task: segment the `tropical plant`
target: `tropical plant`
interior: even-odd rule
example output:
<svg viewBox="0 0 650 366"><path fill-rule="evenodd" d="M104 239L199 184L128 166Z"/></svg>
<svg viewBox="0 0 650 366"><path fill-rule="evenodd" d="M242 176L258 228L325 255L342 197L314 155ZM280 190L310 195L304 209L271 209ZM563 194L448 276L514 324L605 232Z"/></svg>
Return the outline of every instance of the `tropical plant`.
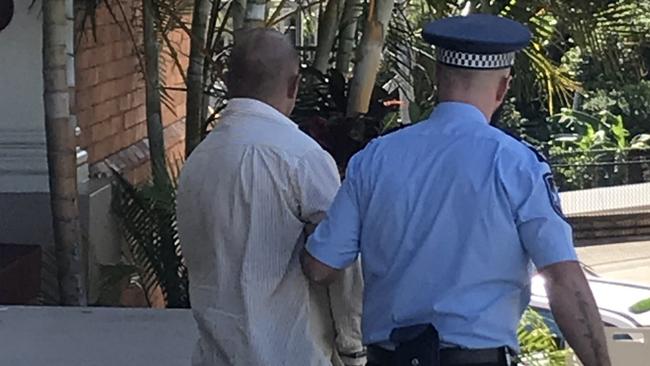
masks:
<svg viewBox="0 0 650 366"><path fill-rule="evenodd" d="M630 134L625 125L622 117L603 110L596 115L569 109L564 109L561 113L553 117L555 124L564 130L554 135L548 145L550 157L557 174L558 183L561 189L580 189L608 185L636 183L645 180L643 169L649 155L647 151L650 146L650 134L640 134L630 138Z"/></svg>
<svg viewBox="0 0 650 366"><path fill-rule="evenodd" d="M530 308L525 311L521 321L517 333L520 345L520 353L517 358L519 364L531 366L564 366L569 352L557 340L557 335L553 333L546 323L543 317Z"/></svg>
<svg viewBox="0 0 650 366"><path fill-rule="evenodd" d="M127 241L135 267L138 271L145 293L148 298L152 296L157 287L161 288L167 307L173 308L189 308L188 279L188 274L182 255L177 227L175 207L176 185L178 174L178 168L170 174L173 185L160 184L155 181L140 187L136 187L115 171L114 197L112 208ZM180 162L175 167L180 167Z"/></svg>
<svg viewBox="0 0 650 366"><path fill-rule="evenodd" d="M390 123L397 111L396 106L390 102L396 100L397 93L390 94L380 87L382 82L375 84L368 113L354 117L346 117L349 90L350 86L343 75L338 70L330 70L329 75L324 75L314 68L308 67L302 70L301 89L292 118L299 124L300 128L314 138L325 149L333 156L341 171L344 171L348 160L371 140L393 127Z"/></svg>
<svg viewBox="0 0 650 366"><path fill-rule="evenodd" d="M205 67L207 42L206 41L208 24L210 20L210 10L212 8L218 12L221 1L213 1L211 5L211 0L195 0L192 18L189 61L187 73L186 116L185 123L186 127L185 144L185 156L188 157L193 150L201 141L201 125L206 113L204 111L207 107L207 97L204 92ZM217 16L215 13L213 17L215 22Z"/></svg>
<svg viewBox="0 0 650 366"><path fill-rule="evenodd" d="M70 108L66 71L67 51L66 46L67 34L66 4L64 0L42 1L43 27L43 42L42 55L43 65L45 130L46 134L49 177L50 196L56 253L57 273L60 305L86 305L86 294L82 256L82 240L79 216L76 157L76 139L74 125L70 117Z"/></svg>

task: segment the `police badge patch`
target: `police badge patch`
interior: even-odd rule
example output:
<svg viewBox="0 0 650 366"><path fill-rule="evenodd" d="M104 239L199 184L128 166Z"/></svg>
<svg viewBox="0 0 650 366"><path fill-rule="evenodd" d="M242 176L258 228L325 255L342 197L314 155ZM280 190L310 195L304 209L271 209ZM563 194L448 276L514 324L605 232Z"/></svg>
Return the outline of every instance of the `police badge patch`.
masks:
<svg viewBox="0 0 650 366"><path fill-rule="evenodd" d="M551 205L556 213L562 218L566 221L566 218L562 211L559 193L553 177L552 173L548 173L543 176L543 178L547 189L548 195Z"/></svg>

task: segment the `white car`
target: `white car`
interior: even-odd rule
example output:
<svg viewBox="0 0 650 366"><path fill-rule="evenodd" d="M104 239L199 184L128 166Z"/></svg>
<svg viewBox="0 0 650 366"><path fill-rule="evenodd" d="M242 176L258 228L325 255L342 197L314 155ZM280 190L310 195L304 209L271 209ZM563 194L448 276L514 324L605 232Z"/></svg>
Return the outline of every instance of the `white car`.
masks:
<svg viewBox="0 0 650 366"><path fill-rule="evenodd" d="M585 271L605 326L620 328L629 328L650 327L650 311L635 314L629 309L635 304L643 300L650 299L650 286L646 286L607 279L598 276L586 266ZM562 335L551 313L544 285L544 279L539 275L535 275L532 280L531 287L531 299L530 306L542 316L553 333L557 335L559 341L564 342ZM622 339L632 339L623 334L614 338Z"/></svg>

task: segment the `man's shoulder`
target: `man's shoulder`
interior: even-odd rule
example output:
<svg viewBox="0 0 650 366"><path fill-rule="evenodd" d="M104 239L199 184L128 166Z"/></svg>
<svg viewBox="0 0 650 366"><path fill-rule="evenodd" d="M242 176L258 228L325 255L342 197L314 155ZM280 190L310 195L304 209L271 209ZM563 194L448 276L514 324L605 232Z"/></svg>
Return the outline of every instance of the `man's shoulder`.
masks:
<svg viewBox="0 0 650 366"><path fill-rule="evenodd" d="M505 146L507 151L511 152L523 157L527 160L536 160L538 163L549 164L549 162L545 155L542 153L540 149L529 142L524 138L516 134L498 129L494 128L496 130L501 134L504 141L503 145Z"/></svg>

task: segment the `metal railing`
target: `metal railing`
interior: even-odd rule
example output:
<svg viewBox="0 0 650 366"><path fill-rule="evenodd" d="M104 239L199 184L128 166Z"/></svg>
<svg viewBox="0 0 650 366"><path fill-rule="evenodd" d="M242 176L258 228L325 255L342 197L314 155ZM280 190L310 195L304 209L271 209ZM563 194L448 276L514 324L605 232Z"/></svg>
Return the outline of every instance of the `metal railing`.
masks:
<svg viewBox="0 0 650 366"><path fill-rule="evenodd" d="M650 149L600 149L598 150L567 152L551 155L550 161L554 171L555 179L560 191L566 191L623 185L650 182Z"/></svg>

